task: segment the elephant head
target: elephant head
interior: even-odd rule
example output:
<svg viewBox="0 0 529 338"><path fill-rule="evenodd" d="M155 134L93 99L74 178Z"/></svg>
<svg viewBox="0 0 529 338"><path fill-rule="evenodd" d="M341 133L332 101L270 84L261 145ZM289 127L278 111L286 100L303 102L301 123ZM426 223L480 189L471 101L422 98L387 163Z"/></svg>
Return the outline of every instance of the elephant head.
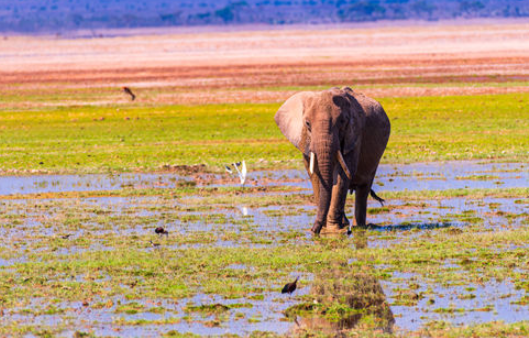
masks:
<svg viewBox="0 0 529 338"><path fill-rule="evenodd" d="M303 92L296 94L290 98L280 107L275 116L275 120L281 131L293 145L297 147L310 162L310 175L317 175L319 184L318 199L317 204L318 210L316 220L312 229L313 233L319 233L321 228L325 225L331 202L333 185L336 181L338 175L348 183L355 174L363 127L365 122L365 113L362 107L353 96L350 88L333 88L320 92Z"/></svg>

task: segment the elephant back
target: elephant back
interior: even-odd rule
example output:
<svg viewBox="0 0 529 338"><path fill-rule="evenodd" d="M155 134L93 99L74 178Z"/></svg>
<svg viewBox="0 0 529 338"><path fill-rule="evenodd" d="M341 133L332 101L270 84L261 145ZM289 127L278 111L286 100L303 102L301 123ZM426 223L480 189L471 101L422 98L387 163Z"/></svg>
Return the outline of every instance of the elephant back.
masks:
<svg viewBox="0 0 529 338"><path fill-rule="evenodd" d="M353 96L362 107L365 113L365 125L362 136L362 144L360 152L360 158L355 179L352 185L360 185L364 184L371 185L381 158L386 148L390 135L391 128L389 119L381 104L377 101L361 93L352 91L349 94Z"/></svg>
<svg viewBox="0 0 529 338"><path fill-rule="evenodd" d="M372 98L368 97L361 93L353 92L353 96L362 107L364 109L366 116L365 129L364 134L368 133L369 134L374 133L376 136L378 142L382 141L384 149L389 139L390 133L390 122L388 117L385 111L380 103Z"/></svg>

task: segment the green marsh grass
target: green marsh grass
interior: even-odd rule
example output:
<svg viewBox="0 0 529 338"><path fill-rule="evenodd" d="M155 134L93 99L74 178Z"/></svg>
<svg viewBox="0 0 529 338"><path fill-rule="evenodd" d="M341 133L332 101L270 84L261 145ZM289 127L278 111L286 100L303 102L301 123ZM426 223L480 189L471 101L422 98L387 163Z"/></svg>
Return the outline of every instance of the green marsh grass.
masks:
<svg viewBox="0 0 529 338"><path fill-rule="evenodd" d="M210 171L221 171L223 164L244 159L254 168L301 167L300 154L281 134L272 118L280 104L221 104L215 105L181 106L136 106L132 105L61 107L11 111L0 111L0 165L3 172L29 173L33 172L64 173L146 172L159 171L164 164L183 165L202 163L207 164ZM526 134L529 129L529 94L513 94L468 96L385 98L380 100L392 121L392 134L383 162L390 163L449 160L461 160L528 161L529 139Z"/></svg>
<svg viewBox="0 0 529 338"><path fill-rule="evenodd" d="M75 312L75 305L63 309L53 303L58 299L69 304L84 302L91 311L106 311L113 314L137 316L160 311L159 301L175 302L201 294L221 297L213 303L188 304L188 320L201 320L202 313L219 313L217 326L229 320L223 314L230 315L245 308L256 308L270 295L280 298L279 292L285 281L292 279L292 273L301 275L300 289L316 287L308 276L315 275L325 285L332 286L337 277L329 273L329 267L341 274L367 274L371 280L399 283L404 280L399 274L413 274L413 283L400 288L404 293L395 297L395 305L414 306L425 291L418 287L429 286L428 299L448 296L434 287L438 285L449 286L458 285L470 287L498 280L506 280L522 290L529 290L525 276L529 254L524 247L529 241L529 231L523 228L488 231L481 226L470 223L461 228L444 228L422 231L384 232L356 230L350 238L312 238L302 229L284 229L256 230L256 219L245 217L218 217L220 210L229 210L241 200L258 208L267 208L274 198L285 210L284 214L272 214L279 224L299 211L299 205L308 203L302 194L291 201L278 190L265 198L250 193L239 195L231 189L218 189L215 196L187 200L186 209L164 204L181 194L200 192L201 188L181 187L154 200L136 201L136 206L125 205L125 209L76 202L75 198L54 198L49 194L45 200L32 199L33 203L14 202L8 210L23 215L22 220L32 220L37 211L52 211L50 218L40 220L56 236L29 231L13 243L6 243L0 257L11 262L8 269L0 269L0 303L3 310L18 312L31 311L31 315L42 316L51 313L65 318ZM366 316L357 332L359 336L376 336L377 320L370 317L370 312L356 312L344 307L343 298L324 298L314 310L329 321L340 319L340 314L361 313ZM120 317L113 323L124 327L152 325L164 327L180 322L178 318L156 321ZM171 229L168 237L154 235L155 221L178 222ZM180 234L178 226L186 230L185 210L197 214L198 228ZM14 327L9 325L0 329L1 334L17 332L21 335L36 330L35 326ZM416 194L414 208L427 208L433 192L424 195ZM509 196L514 202L528 191L514 189L497 192L497 196ZM388 240L393 244L381 247L355 244L363 239L372 243ZM311 304L320 297L304 296L293 295L293 299ZM240 315L238 320L263 321L267 319ZM232 247L215 244L218 239L235 243ZM135 215L143 210L152 210L157 216ZM505 329L519 332L520 327L508 325ZM446 199L454 192L436 193ZM241 306L231 304L223 300L236 300L235 304L255 304ZM59 237L64 233L73 233L71 239ZM458 266L462 274L446 264ZM10 223L12 218L1 218L2 222ZM201 229L201 225L212 225L211 229ZM42 304L35 307L34 299L39 299ZM159 243L154 249L149 241ZM480 309L492 305L486 302ZM474 215L463 211L462 216ZM491 190L486 196L495 196ZM234 264L243 268L233 268Z"/></svg>

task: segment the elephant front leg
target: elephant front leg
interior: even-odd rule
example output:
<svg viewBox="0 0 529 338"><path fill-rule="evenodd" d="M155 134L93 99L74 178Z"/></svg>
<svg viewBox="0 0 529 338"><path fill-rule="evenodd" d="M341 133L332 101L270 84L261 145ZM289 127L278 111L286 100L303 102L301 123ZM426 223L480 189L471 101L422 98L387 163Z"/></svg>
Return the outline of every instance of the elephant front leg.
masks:
<svg viewBox="0 0 529 338"><path fill-rule="evenodd" d="M335 228L332 230L339 230L350 225L345 214L345 206L349 184L349 180L342 171L337 177L337 183L333 186L331 204L327 220L327 227L331 230L330 228Z"/></svg>
<svg viewBox="0 0 529 338"><path fill-rule="evenodd" d="M317 168L315 168L315 172L311 175L309 165L310 167L310 158L304 155L303 156L304 164L312 184L313 190L313 201L315 205L319 205L319 201L320 183L317 173Z"/></svg>

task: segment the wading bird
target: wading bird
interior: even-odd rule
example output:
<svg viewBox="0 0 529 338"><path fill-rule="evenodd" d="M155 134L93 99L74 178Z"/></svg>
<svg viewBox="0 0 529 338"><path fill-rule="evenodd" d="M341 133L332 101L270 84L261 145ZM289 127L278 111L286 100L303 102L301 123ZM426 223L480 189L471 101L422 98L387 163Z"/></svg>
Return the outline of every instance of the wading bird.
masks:
<svg viewBox="0 0 529 338"><path fill-rule="evenodd" d="M136 95L132 92L130 88L124 86L123 88L122 86L123 91L130 96L132 101L134 101L136 97Z"/></svg>
<svg viewBox="0 0 529 338"><path fill-rule="evenodd" d="M234 166L238 174L242 185L244 185L247 175L247 170L246 165L244 159L242 162L242 167L240 171L238 167L241 166L241 162L235 163L233 163Z"/></svg>
<svg viewBox="0 0 529 338"><path fill-rule="evenodd" d="M233 163L230 165L225 165L225 169L229 174L233 174L233 170L231 168L232 165L235 168L237 172L242 185L244 186L245 181L247 177L247 168L244 160L241 162ZM239 170L239 167L241 167L241 170Z"/></svg>
<svg viewBox="0 0 529 338"><path fill-rule="evenodd" d="M299 279L299 275L293 283L287 283L283 288L281 292L282 294L289 293L287 294L291 294L295 291L297 287L297 283Z"/></svg>

